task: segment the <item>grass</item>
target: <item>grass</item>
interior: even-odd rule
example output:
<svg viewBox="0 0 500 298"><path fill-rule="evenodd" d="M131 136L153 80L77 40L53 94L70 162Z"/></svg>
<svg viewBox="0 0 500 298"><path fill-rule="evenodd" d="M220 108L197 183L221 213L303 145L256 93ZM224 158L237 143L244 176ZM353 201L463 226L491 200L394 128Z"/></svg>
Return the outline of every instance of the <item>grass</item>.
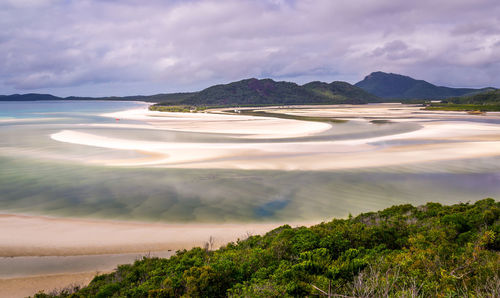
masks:
<svg viewBox="0 0 500 298"><path fill-rule="evenodd" d="M198 106L196 107L192 106L176 105L171 106L159 105L153 105L149 107L150 112L151 111L170 112L177 112L186 113L197 112L205 110L207 108Z"/></svg>
<svg viewBox="0 0 500 298"><path fill-rule="evenodd" d="M320 122L333 123L344 123L348 120L344 120L327 117L319 117L307 116L293 115L281 113L275 113L263 111L247 110L240 110L239 114L231 110L227 110L224 112L228 112L236 114L248 115L253 116L268 117L272 117L284 119L288 119L306 121Z"/></svg>
<svg viewBox="0 0 500 298"><path fill-rule="evenodd" d="M429 106L425 107L425 110L450 111L472 111L487 112L500 111L500 104L455 104L449 103L447 104L432 104Z"/></svg>

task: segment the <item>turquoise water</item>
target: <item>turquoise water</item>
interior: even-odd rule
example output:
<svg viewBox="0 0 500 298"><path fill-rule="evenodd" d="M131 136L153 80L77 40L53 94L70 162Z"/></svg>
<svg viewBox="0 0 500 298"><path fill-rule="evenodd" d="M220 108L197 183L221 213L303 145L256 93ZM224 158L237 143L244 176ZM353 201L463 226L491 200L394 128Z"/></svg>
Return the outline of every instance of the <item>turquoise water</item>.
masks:
<svg viewBox="0 0 500 298"><path fill-rule="evenodd" d="M58 101L0 101L0 118L14 118L18 119L27 118L64 117L63 116L75 117L85 115L90 116L102 113L112 112L122 110L137 108L145 106L145 103L131 102L109 101L69 101L62 100Z"/></svg>
<svg viewBox="0 0 500 298"><path fill-rule="evenodd" d="M80 159L96 159L108 156L128 158L135 157L137 153L124 150L112 150L55 142L49 135L67 128L91 133L98 130L100 135L127 136L135 139L173 141L206 141L211 142L228 141L227 137L211 134L132 129L90 128L84 125L91 123L111 123L116 120L99 116L99 114L145 106L139 103L118 102L0 102L1 117L8 119L17 118L14 122L0 122L0 212L6 212L59 216L164 222L224 222L299 221L322 220L381 209L396 204L410 203L419 205L429 201L445 203L473 201L487 197L500 198L500 157L351 170L347 171L265 171L194 169L177 169L134 167L111 167L82 164ZM321 136L333 139L345 139L410 131L419 128L413 124L364 126L358 123L348 122Z"/></svg>

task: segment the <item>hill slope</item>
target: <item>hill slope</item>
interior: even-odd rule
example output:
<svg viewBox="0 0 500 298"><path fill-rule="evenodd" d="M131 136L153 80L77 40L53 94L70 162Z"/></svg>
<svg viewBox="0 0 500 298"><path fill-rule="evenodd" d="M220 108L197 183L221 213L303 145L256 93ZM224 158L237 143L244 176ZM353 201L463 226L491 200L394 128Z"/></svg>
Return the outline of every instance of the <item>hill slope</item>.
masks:
<svg viewBox="0 0 500 298"><path fill-rule="evenodd" d="M229 244L215 251L199 248L179 252L169 259L147 258L137 261L132 265L122 265L113 273L96 276L87 288L80 289L69 289L60 293L59 297L66 297L74 290L78 291L70 297L295 297L314 296L331 289L331 293L344 297L500 297L500 203L489 198L472 204L460 204L449 206L431 203L418 207L407 205L395 206L382 211L362 214L356 217L343 220L338 219L307 228L303 227L295 228L285 225L262 236L252 236L245 240ZM39 293L36 297L51 297Z"/></svg>
<svg viewBox="0 0 500 298"><path fill-rule="evenodd" d="M417 80L410 77L397 74L380 72L373 72L355 85L370 93L383 98L412 99L441 99L466 95L470 95L475 93L482 92L492 88L475 89L469 88L454 88L438 86L434 85L423 80Z"/></svg>
<svg viewBox="0 0 500 298"><path fill-rule="evenodd" d="M380 98L367 92L360 88L350 84L346 82L339 81L335 81L329 84L323 82L315 81L303 85L303 87L309 90L318 95L326 97L331 99L332 101L340 103L358 103L377 102L381 100Z"/></svg>
<svg viewBox="0 0 500 298"><path fill-rule="evenodd" d="M438 103L432 103L426 106L426 110L436 110L459 111L467 111L475 113L480 114L484 112L496 112L500 111L500 90L493 90L468 96L456 97L447 99L442 102Z"/></svg>
<svg viewBox="0 0 500 298"><path fill-rule="evenodd" d="M466 96L447 99L447 101L452 103L459 104L500 104L500 89L496 89L498 90L493 90L475 94L473 95Z"/></svg>
<svg viewBox="0 0 500 298"><path fill-rule="evenodd" d="M0 95L0 101L30 101L63 100L94 100L129 101L135 101L158 102L163 102L178 103L183 100L193 95L195 93L181 93L159 94L147 96L140 95L134 96L128 96L120 97L116 96L104 97L76 97L78 96L62 97L55 96L48 94L41 94L31 93L29 94L22 94L4 95Z"/></svg>
<svg viewBox="0 0 500 298"><path fill-rule="evenodd" d="M291 82L279 82L269 79L257 79L253 78L230 83L212 86L198 92L162 94L147 96L105 97L68 97L64 98L42 94L33 94L0 96L0 101L63 100L122 100L155 102L164 105L188 105L201 106L272 105L297 104L331 104L348 103L357 104L380 101L377 97L370 94L357 87L345 82L334 82L330 83L314 82L302 86Z"/></svg>
<svg viewBox="0 0 500 298"><path fill-rule="evenodd" d="M0 101L29 101L48 100L61 100L62 98L48 94L42 94L30 93L28 94L22 94L4 95L0 95Z"/></svg>
<svg viewBox="0 0 500 298"><path fill-rule="evenodd" d="M209 105L216 106L239 105L310 104L360 103L364 103L377 100L377 97L368 94L359 88L344 82L334 82L330 84L318 82L314 82L301 86L295 83L282 81L278 82L270 79L260 79L251 78L227 84L212 86L197 93L182 102L183 104L196 105Z"/></svg>

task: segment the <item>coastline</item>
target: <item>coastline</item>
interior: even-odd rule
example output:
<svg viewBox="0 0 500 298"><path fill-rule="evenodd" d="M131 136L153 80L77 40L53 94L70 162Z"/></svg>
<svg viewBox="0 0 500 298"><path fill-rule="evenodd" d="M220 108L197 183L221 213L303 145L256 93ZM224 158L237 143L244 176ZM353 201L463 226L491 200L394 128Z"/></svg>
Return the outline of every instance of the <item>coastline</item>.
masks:
<svg viewBox="0 0 500 298"><path fill-rule="evenodd" d="M163 251L185 249L203 245L212 236L215 240L215 245L219 246L252 235L265 233L283 224L284 223L225 223L221 224L199 223L155 223L73 218L64 218L30 215L8 214L0 214L0 257L39 256L58 256L104 254ZM291 223L297 225L309 225L315 223Z"/></svg>
<svg viewBox="0 0 500 298"><path fill-rule="evenodd" d="M129 263L142 256L149 255L165 257L172 255L178 250L188 249L198 246L202 246L213 236L215 248L240 239L244 239L250 235L263 234L283 224L277 223L203 224L205 223L169 224L73 218L62 218L30 215L10 214L0 214L0 264L4 263L9 268L16 268L17 271L4 272L0 277L0 297L25 297L43 290L47 293L55 290L77 285L84 286L90 282L97 273L106 273L112 271L118 264ZM298 223L295 225L311 225L315 223ZM35 269L41 270L38 274Z"/></svg>
<svg viewBox="0 0 500 298"><path fill-rule="evenodd" d="M218 142L194 141L189 142L183 141L140 140L101 135L97 133L72 130L62 130L50 135L53 140L65 143L117 150L128 150L141 153L142 157L132 159L106 159L83 161L108 166L141 166L183 168L204 168L260 170L336 170L386 166L446 160L480 158L500 155L500 127L493 123L474 122L477 117L458 112L435 113L431 112L420 113L416 106L408 105L398 105L383 104L368 106L335 106L333 110L322 107L300 110L289 108L276 110L283 113L310 115L319 115L352 120L369 128L372 120L386 114L385 118L397 125L409 124L421 126L417 129L390 133L380 136L367 136L344 140L309 141L306 137L318 135L336 127L329 124L316 122L253 116L212 113L177 113L150 111L143 109L136 109L106 114L102 116L126 120L138 121L142 124L120 123L95 125L91 127L120 128L125 129L134 128L148 130L163 130L194 133L204 133L221 136L227 139ZM499 119L496 114L484 119ZM433 121L437 117L445 117L439 121ZM236 141L243 138L252 142ZM462 150L455 150L459 145Z"/></svg>

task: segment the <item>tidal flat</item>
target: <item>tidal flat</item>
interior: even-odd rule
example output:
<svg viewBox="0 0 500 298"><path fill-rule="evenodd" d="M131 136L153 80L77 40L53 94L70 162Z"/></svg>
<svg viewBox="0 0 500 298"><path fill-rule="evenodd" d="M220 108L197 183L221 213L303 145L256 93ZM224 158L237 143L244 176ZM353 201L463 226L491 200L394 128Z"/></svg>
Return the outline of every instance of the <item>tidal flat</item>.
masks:
<svg viewBox="0 0 500 298"><path fill-rule="evenodd" d="M3 257L87 255L176 250L201 245L213 235L217 246L253 234L263 233L282 224L305 225L406 203L417 205L431 201L447 204L500 196L500 114L470 115L460 112L422 111L418 106L394 104L291 107L268 107L257 110L263 113L324 117L343 120L336 122L301 121L297 119L230 114L222 110L210 110L205 113L166 113L149 111L145 103L105 102L43 102L3 103L0 117L0 251Z"/></svg>

